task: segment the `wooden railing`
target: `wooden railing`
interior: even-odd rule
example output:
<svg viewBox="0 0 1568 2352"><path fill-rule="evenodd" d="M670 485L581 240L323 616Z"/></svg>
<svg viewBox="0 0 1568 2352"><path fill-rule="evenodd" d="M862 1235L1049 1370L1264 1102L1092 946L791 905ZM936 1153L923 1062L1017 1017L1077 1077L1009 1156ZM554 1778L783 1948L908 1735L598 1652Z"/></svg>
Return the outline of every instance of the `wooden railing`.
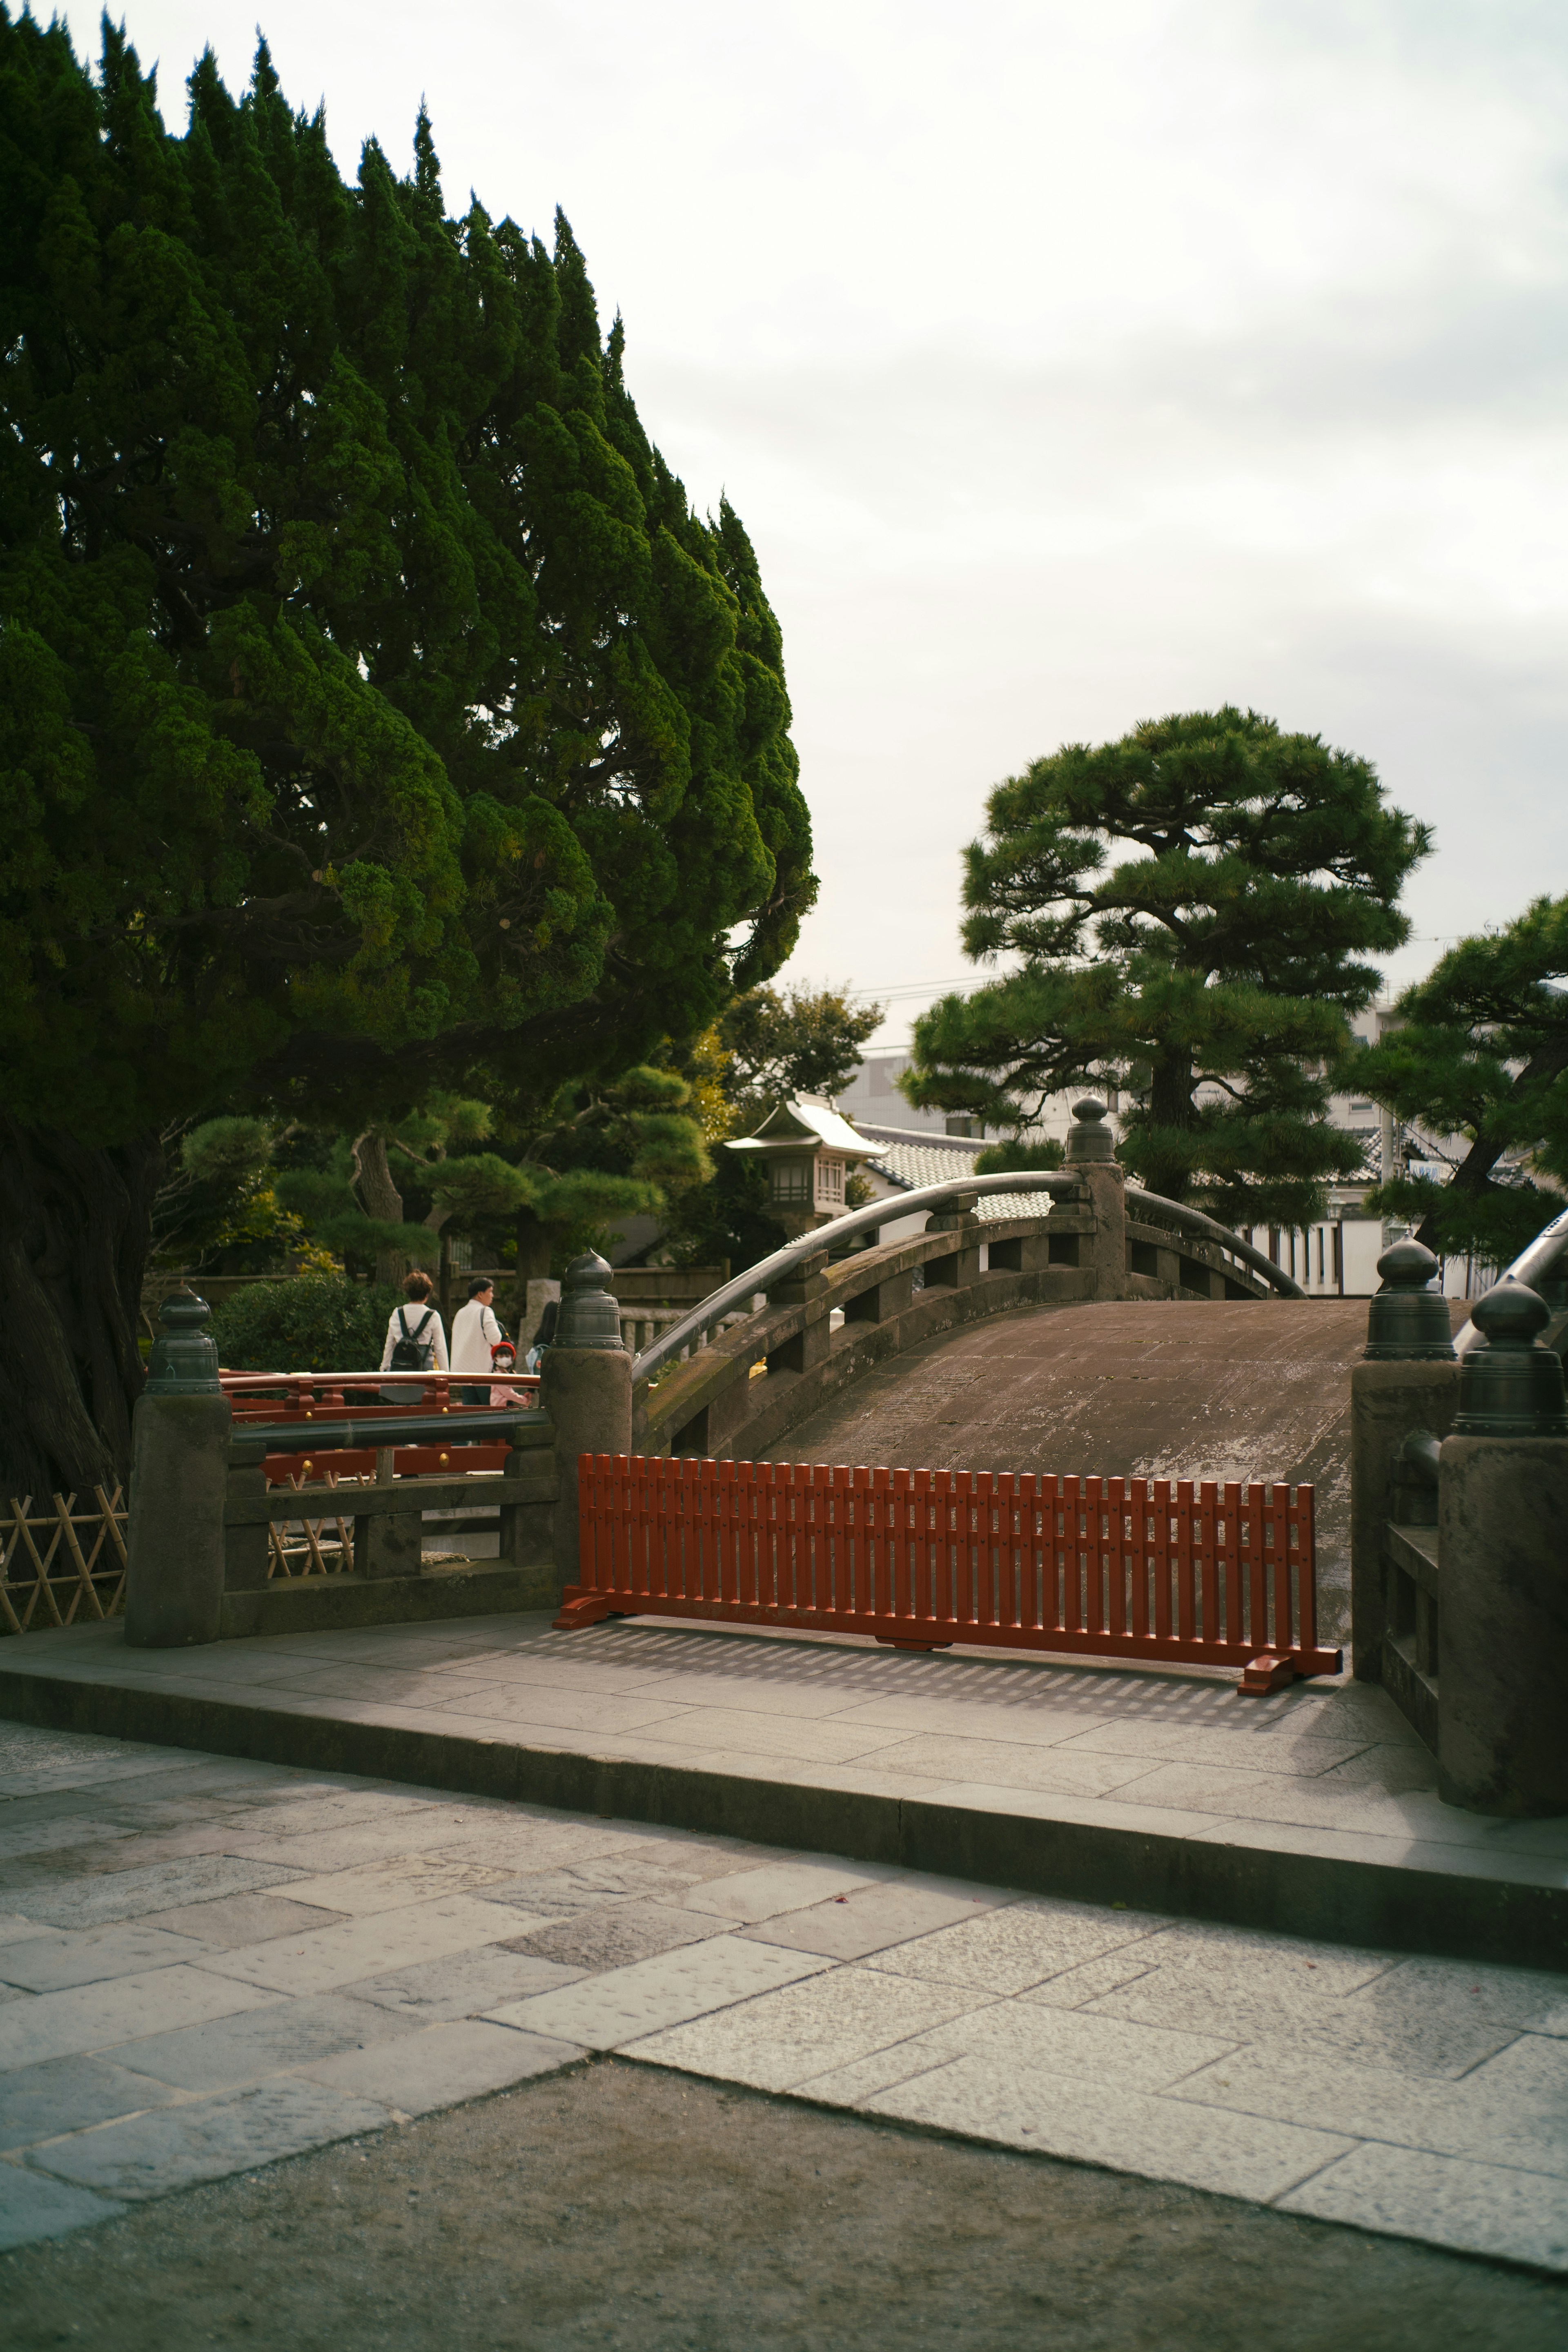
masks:
<svg viewBox="0 0 1568 2352"><path fill-rule="evenodd" d="M1317 1639L1313 1488L1132 1478L582 1455L579 1470L580 1582L564 1594L562 1629L632 1614L847 1633L920 1651L961 1644L1124 1660L1244 1667L1246 1690L1266 1691L1299 1676L1338 1673L1342 1658Z"/></svg>

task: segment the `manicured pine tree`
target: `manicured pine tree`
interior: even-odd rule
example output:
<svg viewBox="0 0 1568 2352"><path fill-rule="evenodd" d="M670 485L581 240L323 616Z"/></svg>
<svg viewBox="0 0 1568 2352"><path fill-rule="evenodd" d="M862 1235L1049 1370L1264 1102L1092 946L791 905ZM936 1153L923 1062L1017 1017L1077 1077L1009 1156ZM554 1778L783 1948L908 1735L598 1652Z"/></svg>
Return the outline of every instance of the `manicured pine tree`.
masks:
<svg viewBox="0 0 1568 2352"><path fill-rule="evenodd" d="M1405 1174L1391 1177L1369 1197L1374 1213L1410 1220L1421 1243L1446 1256L1466 1255L1504 1265L1562 1210L1568 1183L1568 898L1541 898L1499 933L1463 940L1396 1003L1405 1025L1346 1058L1341 1083L1379 1101L1439 1144L1462 1139L1447 1180Z"/></svg>
<svg viewBox="0 0 1568 2352"><path fill-rule="evenodd" d="M1015 1136L1049 1097L1076 1088L1125 1089L1121 1159L1151 1191L1200 1206L1231 1224L1303 1225L1321 1212L1325 1181L1359 1171L1361 1145L1327 1123L1328 1062L1347 1038L1347 1017L1371 1001L1379 973L1365 959L1399 946L1409 928L1396 903L1404 877L1430 845L1426 829L1388 804L1367 761L1230 706L1144 723L1112 744L1066 746L994 789L985 835L965 852L963 945L976 962L1006 959L1015 968L969 995L948 995L915 1024L913 1066L902 1083L911 1102L970 1113Z"/></svg>

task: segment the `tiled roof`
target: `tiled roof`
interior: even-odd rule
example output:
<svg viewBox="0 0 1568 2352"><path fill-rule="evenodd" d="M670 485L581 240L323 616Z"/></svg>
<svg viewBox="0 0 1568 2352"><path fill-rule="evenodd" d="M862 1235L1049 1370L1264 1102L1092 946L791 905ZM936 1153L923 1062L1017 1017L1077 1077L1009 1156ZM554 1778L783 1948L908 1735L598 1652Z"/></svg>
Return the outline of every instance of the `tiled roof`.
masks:
<svg viewBox="0 0 1568 2352"><path fill-rule="evenodd" d="M860 1132L828 1104L808 1097L798 1097L774 1108L754 1136L729 1140L725 1148L739 1150L759 1150L797 1135L815 1134L822 1145L858 1157L863 1139Z"/></svg>
<svg viewBox="0 0 1568 2352"><path fill-rule="evenodd" d="M982 1144L969 1139L909 1136L886 1143L869 1163L902 1191L956 1180L972 1172ZM981 1218L999 1219L1030 1213L1037 1205L1032 1198L1022 1201L1012 1195L982 1196L976 1206ZM861 1132L874 1142L897 1130L879 1129L861 1121Z"/></svg>

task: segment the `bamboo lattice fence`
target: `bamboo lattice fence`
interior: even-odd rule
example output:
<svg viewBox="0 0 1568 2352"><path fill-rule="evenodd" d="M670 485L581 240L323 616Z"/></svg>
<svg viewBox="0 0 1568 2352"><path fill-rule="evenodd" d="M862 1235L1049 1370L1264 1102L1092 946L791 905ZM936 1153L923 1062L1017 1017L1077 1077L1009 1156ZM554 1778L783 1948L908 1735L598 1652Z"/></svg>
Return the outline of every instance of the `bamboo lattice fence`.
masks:
<svg viewBox="0 0 1568 2352"><path fill-rule="evenodd" d="M100 1621L124 1611L127 1508L119 1486L109 1495L100 1486L79 1508L79 1496L54 1495L35 1512L32 1497L10 1498L8 1510L0 1513L0 1629L9 1634L79 1622Z"/></svg>
<svg viewBox="0 0 1568 2352"><path fill-rule="evenodd" d="M13 1498L0 1515L0 1636L108 1619L124 1612L129 1509L121 1486L109 1493L95 1486L89 1499L56 1494L35 1510L33 1497ZM353 1519L351 1511L273 1522L268 1528L268 1575L276 1580L346 1573L353 1569ZM356 1487L362 1480L325 1471L323 1483L331 1487ZM279 1483L300 1490L306 1483L300 1475ZM313 1496L319 1496L321 1478L313 1481Z"/></svg>

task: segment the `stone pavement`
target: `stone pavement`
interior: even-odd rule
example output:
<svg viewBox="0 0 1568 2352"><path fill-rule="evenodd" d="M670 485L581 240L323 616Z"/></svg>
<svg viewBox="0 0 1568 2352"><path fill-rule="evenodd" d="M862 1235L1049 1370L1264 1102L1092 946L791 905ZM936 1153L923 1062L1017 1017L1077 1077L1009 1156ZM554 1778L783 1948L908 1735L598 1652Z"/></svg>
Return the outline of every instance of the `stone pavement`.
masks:
<svg viewBox="0 0 1568 2352"><path fill-rule="evenodd" d="M854 1638L792 1638L639 1621L558 1634L539 1616L520 1615L230 1642L194 1650L128 1651L118 1622L29 1635L0 1646L0 1716L575 1809L1003 1883L1023 1892L1116 1901L1247 1927L1538 1967L1568 1961L1568 1820L1506 1823L1440 1803L1430 1755L1381 1690L1342 1679L1244 1701L1229 1674L1079 1668L988 1651L911 1655Z"/></svg>
<svg viewBox="0 0 1568 2352"><path fill-rule="evenodd" d="M612 2049L642 2063L1562 2272L1568 2271L1568 1978L1185 1923L1130 1907L1043 1899L891 1867L281 1766L6 1726L0 1751L0 2244L60 2234L147 2200L462 2102Z"/></svg>

